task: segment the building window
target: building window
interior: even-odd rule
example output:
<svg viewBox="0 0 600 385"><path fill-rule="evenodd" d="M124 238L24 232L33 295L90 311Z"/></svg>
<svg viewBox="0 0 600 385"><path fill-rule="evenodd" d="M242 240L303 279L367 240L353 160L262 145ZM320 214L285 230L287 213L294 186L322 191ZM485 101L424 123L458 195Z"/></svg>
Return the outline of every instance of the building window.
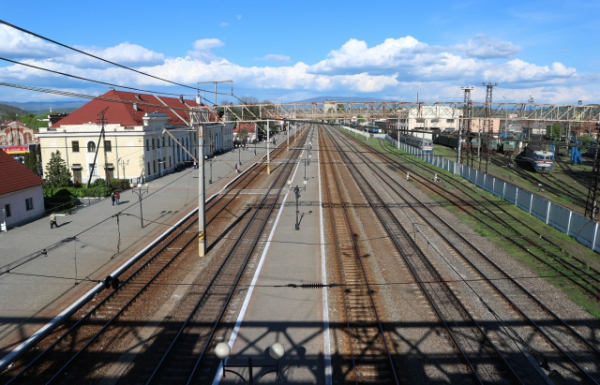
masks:
<svg viewBox="0 0 600 385"><path fill-rule="evenodd" d="M159 148L160 150L161 146L161 138L159 138L161 137L157 138L157 148Z"/></svg>
<svg viewBox="0 0 600 385"><path fill-rule="evenodd" d="M27 198L26 201L26 210L29 211L33 209L33 198Z"/></svg>
<svg viewBox="0 0 600 385"><path fill-rule="evenodd" d="M156 160L153 160L153 172L155 173L157 172L156 165Z"/></svg>
<svg viewBox="0 0 600 385"><path fill-rule="evenodd" d="M93 141L89 141L87 146L88 152L88 153L92 153L96 151L96 147L94 142Z"/></svg>
<svg viewBox="0 0 600 385"><path fill-rule="evenodd" d="M169 167L173 166L172 165L172 160L170 155L169 157Z"/></svg>
<svg viewBox="0 0 600 385"><path fill-rule="evenodd" d="M82 170L80 169L74 169L72 170L73 176L73 182L76 183L81 183L82 181Z"/></svg>
<svg viewBox="0 0 600 385"><path fill-rule="evenodd" d="M449 123L454 123L454 119L446 119L446 122Z"/></svg>
<svg viewBox="0 0 600 385"><path fill-rule="evenodd" d="M106 141L105 139L104 143L105 151L108 152L112 152L112 146L111 141Z"/></svg>
<svg viewBox="0 0 600 385"><path fill-rule="evenodd" d="M152 149L155 149L155 140L156 139L152 138Z"/></svg>
<svg viewBox="0 0 600 385"><path fill-rule="evenodd" d="M169 137L168 140L168 145L171 146L171 137Z"/></svg>
<svg viewBox="0 0 600 385"><path fill-rule="evenodd" d="M11 217L11 211L10 204L6 204L5 207L5 214L7 218L10 217Z"/></svg>
<svg viewBox="0 0 600 385"><path fill-rule="evenodd" d="M149 151L150 149L149 145L149 141L150 140L146 139L146 150Z"/></svg>
<svg viewBox="0 0 600 385"><path fill-rule="evenodd" d="M150 162L147 162L147 175L151 175Z"/></svg>
<svg viewBox="0 0 600 385"><path fill-rule="evenodd" d="M77 154L80 150L79 149L79 141L72 141L72 152L76 153L77 151Z"/></svg>

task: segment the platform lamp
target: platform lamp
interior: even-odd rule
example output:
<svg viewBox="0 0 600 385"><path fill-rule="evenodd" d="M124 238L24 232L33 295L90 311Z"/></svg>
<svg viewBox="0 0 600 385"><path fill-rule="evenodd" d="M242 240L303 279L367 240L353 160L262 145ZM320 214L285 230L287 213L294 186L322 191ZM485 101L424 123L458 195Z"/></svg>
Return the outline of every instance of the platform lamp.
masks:
<svg viewBox="0 0 600 385"><path fill-rule="evenodd" d="M209 163L210 167L210 175L209 184L212 184L212 167L213 159L211 158L209 159L208 155L205 155L205 161L207 161Z"/></svg>
<svg viewBox="0 0 600 385"><path fill-rule="evenodd" d="M305 178L303 181L304 186L303 188L299 188L298 184L293 188L294 194L295 192L296 204L296 218L295 229L298 230L300 229L299 212L299 205L300 191L304 190L305 192L308 181ZM292 181L288 180L288 185L291 190L291 188Z"/></svg>
<svg viewBox="0 0 600 385"><path fill-rule="evenodd" d="M133 186L131 188L132 193L134 193L138 195L140 208L140 215L141 227L144 228L143 217L143 210L142 206L143 196L144 193L148 193L149 186L147 182L144 186L142 183L138 183L137 187L138 191L137 192L134 188L137 186ZM145 191L141 188L145 187Z"/></svg>
<svg viewBox="0 0 600 385"><path fill-rule="evenodd" d="M244 383L252 385L266 374L272 373L276 373L276 381L279 381L279 361L285 353L285 349L280 343L276 342L269 347L269 355L276 361L275 365L253 365L251 356L248 359L248 365L226 365L225 361L229 356L231 352L231 349L228 344L224 342L219 342L215 348L215 354L222 361L223 371L223 377L226 377L226 372L227 372L237 375ZM248 381L239 373L226 367L247 368L249 373L249 377ZM275 368L262 373L255 380L253 372L253 368Z"/></svg>

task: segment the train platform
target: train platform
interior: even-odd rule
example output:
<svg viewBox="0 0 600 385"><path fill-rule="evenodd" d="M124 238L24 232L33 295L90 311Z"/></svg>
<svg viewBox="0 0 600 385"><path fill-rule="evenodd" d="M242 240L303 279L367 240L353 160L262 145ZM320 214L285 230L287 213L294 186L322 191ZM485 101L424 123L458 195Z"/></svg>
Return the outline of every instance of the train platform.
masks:
<svg viewBox="0 0 600 385"><path fill-rule="evenodd" d="M276 362L268 355L268 348L277 341L285 348L285 354L281 361L282 382L320 384L330 384L329 348L328 312L327 289L318 286L323 283L327 283L321 197L321 183L319 171L317 136L316 132L312 141L311 161L308 165L305 160L307 155L304 151L293 175L291 186L280 209L276 212L272 232L264 235L267 244L259 260L254 277L237 320L235 330L228 343L232 349L228 364L247 365L248 357L253 357L253 363L271 365ZM240 383L236 375L227 375L224 379L220 369L212 385ZM296 194L293 190L296 186L300 187L298 202L298 222L296 218ZM247 380L250 373L246 368L234 368ZM275 374L267 374L263 381L275 381ZM303 183L305 172L308 182L304 190ZM262 373L261 368L254 368L255 375Z"/></svg>
<svg viewBox="0 0 600 385"><path fill-rule="evenodd" d="M139 189L127 190L121 194L120 204L113 206L109 197L83 208L70 215L57 215L58 228L50 229L48 216L0 234L0 359L59 314L108 275L144 248L198 206L199 169L188 168L151 181L147 190L143 186L141 193L143 198L140 212ZM266 155L266 143L261 142L244 151L236 149L205 162L205 198L217 193L237 175L236 164L242 171ZM278 144L286 145L278 136ZM208 182L212 172L212 183Z"/></svg>

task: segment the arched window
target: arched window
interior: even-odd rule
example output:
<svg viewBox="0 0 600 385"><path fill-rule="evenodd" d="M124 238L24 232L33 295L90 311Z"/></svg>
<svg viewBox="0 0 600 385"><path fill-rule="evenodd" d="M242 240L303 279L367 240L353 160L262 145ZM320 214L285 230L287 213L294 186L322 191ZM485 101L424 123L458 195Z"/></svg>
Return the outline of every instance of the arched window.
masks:
<svg viewBox="0 0 600 385"><path fill-rule="evenodd" d="M87 150L90 154L91 153L95 152L96 148L95 143L93 141L89 141L87 145Z"/></svg>

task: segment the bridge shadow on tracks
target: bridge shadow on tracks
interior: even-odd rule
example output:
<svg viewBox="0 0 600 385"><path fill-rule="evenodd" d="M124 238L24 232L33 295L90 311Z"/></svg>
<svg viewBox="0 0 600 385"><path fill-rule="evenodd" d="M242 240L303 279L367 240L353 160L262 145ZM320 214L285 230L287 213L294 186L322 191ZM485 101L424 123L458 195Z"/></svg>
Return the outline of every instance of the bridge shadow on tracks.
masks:
<svg viewBox="0 0 600 385"><path fill-rule="evenodd" d="M265 346L270 346L275 340L285 347L286 352L280 363L282 384L324 384L325 360L322 351L323 337L323 322L318 321L261 322L243 322L236 344L236 353L229 359L229 364L245 365L250 357L257 366L274 364ZM471 376L464 371L464 363L457 353L430 353L431 346L427 340L428 336L444 334L445 330L442 324L435 322L397 322L383 322L383 327L392 341L391 346L393 361L402 383L465 383ZM116 338L105 345L101 353L89 353L79 368L89 368L89 376L93 378L93 371L116 364L132 361L131 370L115 380L120 384L145 383L143 373L151 373L156 363L157 351L172 339L173 331L178 329L181 324L176 322L117 321L117 325L133 332L143 327L156 326L159 332L148 341L138 341L137 345L147 344L148 348L137 354L130 351L122 352L117 349L120 341ZM341 384L350 374L350 356L339 352L338 340L346 333L347 323L330 323L333 378ZM193 383L210 384L218 369L219 361L213 353L216 342L212 343ZM572 327L585 326L591 331L586 337L596 346L600 346L600 340L591 337L600 333L600 320L582 320L572 319L567 321ZM502 323L480 321L483 330L501 333L507 328L524 326L523 322L506 321ZM545 358L550 369L564 365L564 358L558 354L535 358L540 362ZM596 362L596 357L590 352L575 352L580 362ZM24 322L21 318L0 317L0 323L5 324ZM354 351L358 358L372 359L372 351ZM191 327L210 330L212 323L194 323ZM446 379L427 379L432 368ZM42 326L51 319L39 317L30 321ZM421 337L417 342L410 338L411 330L418 331ZM262 382L271 383L275 381L274 374L266 375ZM2 347L0 355L6 354L17 345ZM235 323L221 323L220 328L233 329ZM68 355L71 347L66 344L59 355ZM0 382L4 383L10 379L4 372L0 377ZM542 326L552 326L551 322L541 320L537 322ZM450 342L441 351L449 352L452 347ZM221 382L230 384L233 377L228 377ZM267 369L256 368L255 376ZM197 354L187 347L189 356ZM508 354L506 360L519 359ZM390 373L380 373L381 380ZM458 323L456 327L472 325ZM314 352L306 354L310 348ZM600 373L591 373L597 377ZM104 324L99 320L96 324ZM259 336L251 338L247 335Z"/></svg>

